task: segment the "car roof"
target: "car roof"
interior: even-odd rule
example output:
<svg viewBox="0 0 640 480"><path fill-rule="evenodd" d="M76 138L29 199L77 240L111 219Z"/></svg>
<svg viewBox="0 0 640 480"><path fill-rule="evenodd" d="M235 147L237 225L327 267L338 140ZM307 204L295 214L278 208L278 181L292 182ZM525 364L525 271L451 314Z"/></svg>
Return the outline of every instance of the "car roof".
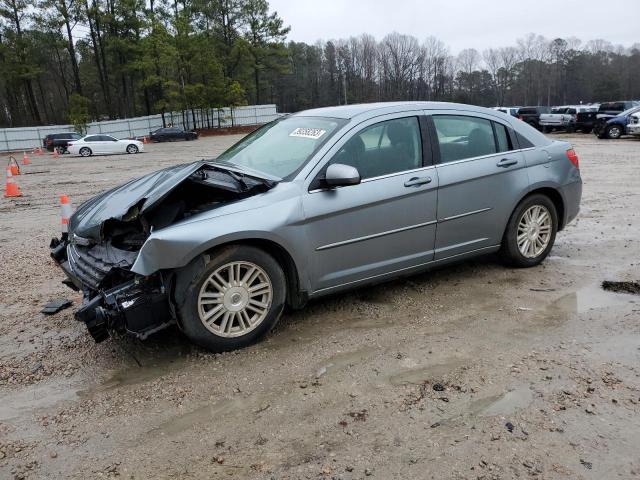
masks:
<svg viewBox="0 0 640 480"><path fill-rule="evenodd" d="M319 108L297 112L292 116L321 117L337 118L346 119L352 119L357 117L362 120L385 114L398 113L414 110L459 110L472 111L480 113L492 112L490 109L464 104L444 102L425 102L416 101L412 102L383 102L363 104L358 104Z"/></svg>

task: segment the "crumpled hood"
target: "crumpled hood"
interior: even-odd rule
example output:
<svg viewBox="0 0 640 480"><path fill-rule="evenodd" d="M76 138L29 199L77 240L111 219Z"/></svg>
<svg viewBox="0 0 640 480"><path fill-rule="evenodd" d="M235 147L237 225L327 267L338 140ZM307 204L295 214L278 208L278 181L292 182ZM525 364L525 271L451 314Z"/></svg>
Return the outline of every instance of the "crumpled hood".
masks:
<svg viewBox="0 0 640 480"><path fill-rule="evenodd" d="M142 213L153 206L162 199L181 182L203 165L205 161L199 161L189 164L184 164L168 168L149 174L103 193L82 204L71 217L69 225L70 231L86 238L90 238L97 242L101 241L101 234L102 224L107 220L112 219L121 220L135 205L139 208L135 213Z"/></svg>
<svg viewBox="0 0 640 480"><path fill-rule="evenodd" d="M182 164L154 172L103 193L82 204L70 218L69 231L79 236L93 240L98 243L102 241L102 229L104 222L110 219L128 221L146 212L164 200L169 194L173 190L186 180L195 172L201 169L211 169L241 176L263 183L269 188L280 182L281 178L257 171L250 168L216 160L201 160L188 164Z"/></svg>

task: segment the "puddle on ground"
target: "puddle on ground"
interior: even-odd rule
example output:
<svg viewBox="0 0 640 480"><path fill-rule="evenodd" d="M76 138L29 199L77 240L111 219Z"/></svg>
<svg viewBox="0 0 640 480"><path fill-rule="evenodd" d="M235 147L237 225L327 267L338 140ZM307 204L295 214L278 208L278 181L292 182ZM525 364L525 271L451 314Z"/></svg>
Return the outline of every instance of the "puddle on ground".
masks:
<svg viewBox="0 0 640 480"><path fill-rule="evenodd" d="M636 299L632 296L604 291L598 286L591 286L563 296L549 304L545 311L550 316L565 314L575 314L587 312L591 310L620 307L636 301Z"/></svg>
<svg viewBox="0 0 640 480"><path fill-rule="evenodd" d="M64 401L69 401L76 400L79 390L80 385L78 381L71 381L67 379L54 379L27 386L19 391L12 391L0 396L0 424L13 420L21 423L25 420L30 420L34 411L50 408Z"/></svg>
<svg viewBox="0 0 640 480"><path fill-rule="evenodd" d="M592 355L597 355L600 362L619 362L629 365L640 365L640 334L626 330L624 334L609 335L603 338L599 338L594 342L590 344L590 350Z"/></svg>
<svg viewBox="0 0 640 480"><path fill-rule="evenodd" d="M164 435L171 436L201 425L216 425L220 424L223 418L225 422L237 415L242 416L245 420L250 413L261 413L256 411L262 409L266 410L271 406L268 404L263 405L266 397L258 395L254 395L244 398L240 397L231 399L222 399L213 404L202 406L184 414L173 417L147 432L149 436Z"/></svg>
<svg viewBox="0 0 640 480"><path fill-rule="evenodd" d="M366 359L376 354L383 354L385 350L375 347L367 347L358 350L338 353L323 361L318 371L319 376L329 372L336 371L362 363Z"/></svg>
<svg viewBox="0 0 640 480"><path fill-rule="evenodd" d="M479 399L471 402L468 409L469 413L481 416L504 416L511 415L520 409L528 407L533 402L533 393L529 386L520 386L503 394Z"/></svg>
<svg viewBox="0 0 640 480"><path fill-rule="evenodd" d="M147 352L142 356L136 356L137 362L132 359L126 366L113 372L111 376L90 392L82 392L86 394L97 391L104 391L126 386L136 385L148 382L154 380L163 376L183 369L187 363L188 356L192 349L190 345L179 345L171 348L166 348L161 351L155 350Z"/></svg>
<svg viewBox="0 0 640 480"><path fill-rule="evenodd" d="M398 325L402 323L402 319L384 316L369 316L355 319L352 321L344 323L343 328L352 329L360 329L383 328L398 327Z"/></svg>
<svg viewBox="0 0 640 480"><path fill-rule="evenodd" d="M418 385L430 380L438 380L466 363L465 359L456 358L445 362L426 366L419 368L414 368L400 371L389 376L388 381L395 386L410 384Z"/></svg>

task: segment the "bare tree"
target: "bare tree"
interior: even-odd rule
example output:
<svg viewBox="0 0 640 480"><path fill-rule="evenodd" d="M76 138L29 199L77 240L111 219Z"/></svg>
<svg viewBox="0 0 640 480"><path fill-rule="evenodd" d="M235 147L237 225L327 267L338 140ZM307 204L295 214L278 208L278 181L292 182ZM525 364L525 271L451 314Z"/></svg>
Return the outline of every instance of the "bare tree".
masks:
<svg viewBox="0 0 640 480"><path fill-rule="evenodd" d="M419 66L422 61L421 52L418 41L415 37L395 32L386 36L381 42L380 49L381 66L385 76L388 98L411 98L410 81L415 78Z"/></svg>

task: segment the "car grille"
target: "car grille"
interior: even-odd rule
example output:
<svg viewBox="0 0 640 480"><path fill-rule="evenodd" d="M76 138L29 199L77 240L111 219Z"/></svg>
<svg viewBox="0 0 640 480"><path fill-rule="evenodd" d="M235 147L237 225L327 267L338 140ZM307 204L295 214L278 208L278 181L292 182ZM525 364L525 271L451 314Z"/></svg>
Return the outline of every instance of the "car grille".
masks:
<svg viewBox="0 0 640 480"><path fill-rule="evenodd" d="M94 290L99 289L104 279L114 268L127 269L133 264L137 256L137 252L133 252L121 250L109 245L94 245L90 247L85 247L72 243L67 246L67 256L69 273L74 277L85 287Z"/></svg>
<svg viewBox="0 0 640 480"><path fill-rule="evenodd" d="M81 249L70 243L67 248L67 252L70 270L72 274L78 278L83 285L91 289L96 290L102 281L112 268L112 265L107 264L99 258L91 255L91 249Z"/></svg>

